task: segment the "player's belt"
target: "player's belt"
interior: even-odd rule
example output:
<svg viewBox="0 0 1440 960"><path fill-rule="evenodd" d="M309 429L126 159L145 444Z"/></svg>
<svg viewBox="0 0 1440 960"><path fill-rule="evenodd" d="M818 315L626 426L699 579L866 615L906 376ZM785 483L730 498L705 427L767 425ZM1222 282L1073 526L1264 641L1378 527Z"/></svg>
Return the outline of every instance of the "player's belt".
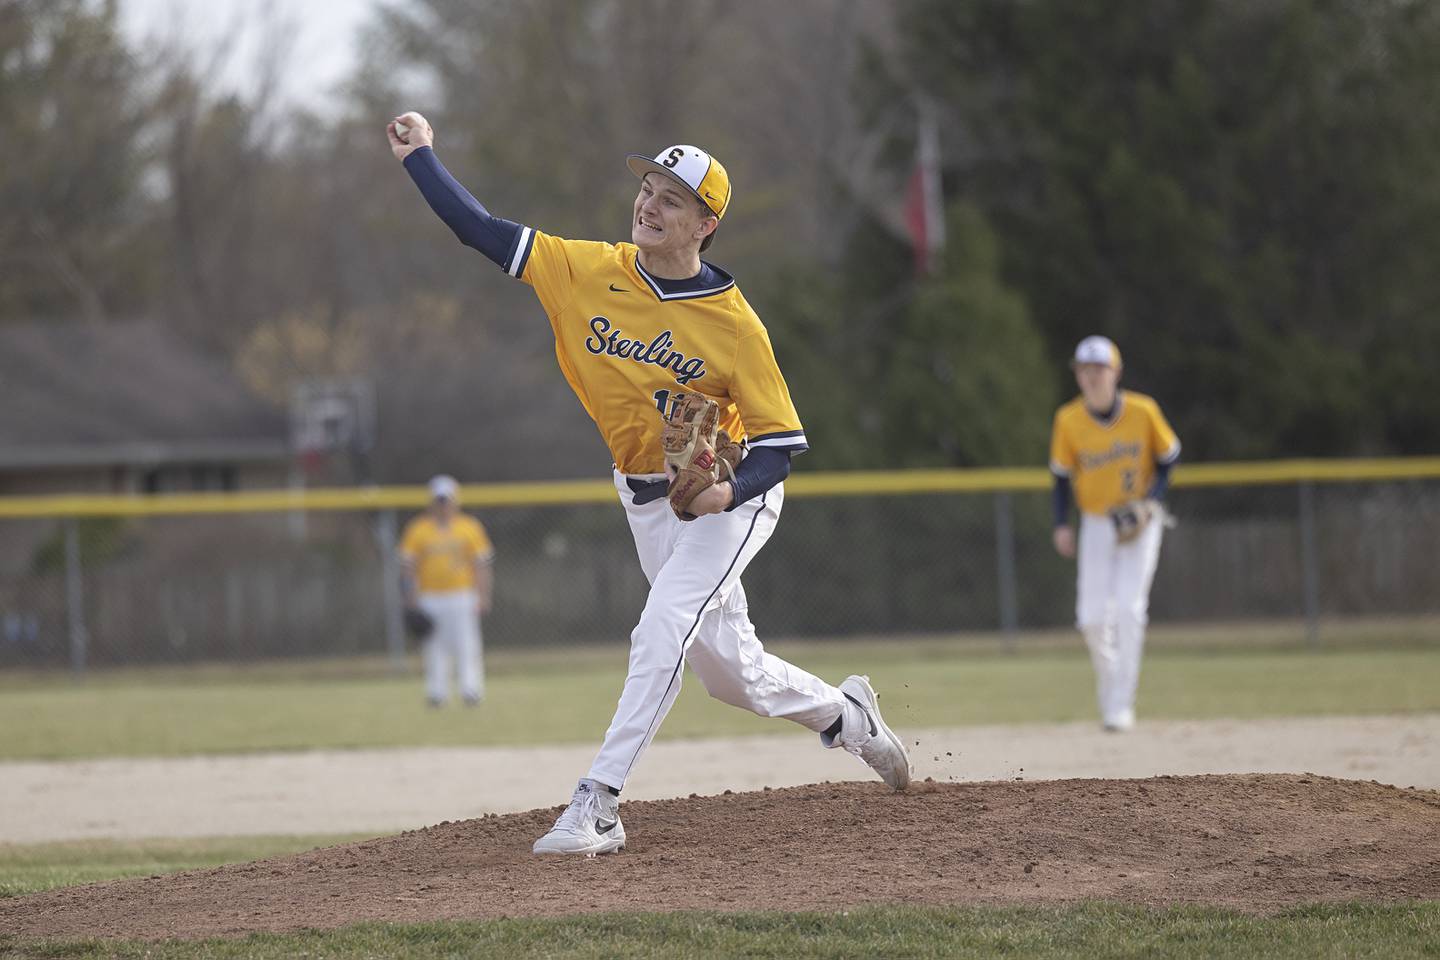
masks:
<svg viewBox="0 0 1440 960"><path fill-rule="evenodd" d="M633 494L633 504L638 505L643 505L667 496L669 480L663 479L649 481L627 477L626 482Z"/></svg>

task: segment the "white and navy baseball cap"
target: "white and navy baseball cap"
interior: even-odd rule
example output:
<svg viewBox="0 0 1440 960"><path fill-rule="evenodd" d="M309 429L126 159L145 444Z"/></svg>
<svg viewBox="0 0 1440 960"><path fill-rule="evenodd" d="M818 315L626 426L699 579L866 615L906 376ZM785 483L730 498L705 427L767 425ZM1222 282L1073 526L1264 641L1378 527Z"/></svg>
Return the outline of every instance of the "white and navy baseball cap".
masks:
<svg viewBox="0 0 1440 960"><path fill-rule="evenodd" d="M654 172L670 178L688 190L718 219L722 219L731 199L731 182L723 165L698 147L682 144L664 149L653 158L633 153L626 158L630 170L642 179L646 174ZM701 244L702 251L709 247L716 234L712 231Z"/></svg>
<svg viewBox="0 0 1440 960"><path fill-rule="evenodd" d="M442 474L434 477L428 483L429 492L432 500L447 499L458 503L459 495L459 483L451 476Z"/></svg>
<svg viewBox="0 0 1440 960"><path fill-rule="evenodd" d="M1071 365L1088 364L1098 364L1119 370L1122 366L1121 355L1115 343L1104 336L1094 335L1085 338L1078 344Z"/></svg>

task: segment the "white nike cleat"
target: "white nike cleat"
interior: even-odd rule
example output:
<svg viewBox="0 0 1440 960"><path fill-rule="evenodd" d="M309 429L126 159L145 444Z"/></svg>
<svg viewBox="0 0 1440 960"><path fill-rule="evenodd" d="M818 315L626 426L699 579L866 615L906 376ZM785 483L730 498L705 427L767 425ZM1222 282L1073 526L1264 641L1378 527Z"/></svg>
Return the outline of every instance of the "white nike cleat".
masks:
<svg viewBox="0 0 1440 960"><path fill-rule="evenodd" d="M1105 719L1102 724L1104 731L1114 733L1124 733L1133 730L1135 723L1134 709L1126 708Z"/></svg>
<svg viewBox="0 0 1440 960"><path fill-rule="evenodd" d="M911 780L911 769L908 754L901 740L883 720L878 707L878 699L866 676L852 675L840 684L839 688L849 701L842 714L840 735L829 741L821 734L826 746L840 746L861 759L895 790L904 790Z"/></svg>
<svg viewBox="0 0 1440 960"><path fill-rule="evenodd" d="M571 801L549 832L534 843L533 850L534 854L574 854L592 857L622 849L625 845L626 835L618 814L618 798L605 787L589 779L581 779L578 784Z"/></svg>

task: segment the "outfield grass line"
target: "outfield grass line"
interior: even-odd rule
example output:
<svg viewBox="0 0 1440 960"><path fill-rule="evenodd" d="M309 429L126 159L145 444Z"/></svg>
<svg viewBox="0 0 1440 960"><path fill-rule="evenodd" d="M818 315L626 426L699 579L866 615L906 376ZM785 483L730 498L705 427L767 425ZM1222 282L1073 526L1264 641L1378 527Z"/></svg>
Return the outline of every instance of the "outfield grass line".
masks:
<svg viewBox="0 0 1440 960"><path fill-rule="evenodd" d="M0 697L0 761L205 755L404 746L518 746L597 741L610 720L624 677L624 657L592 654L585 659L505 658L489 673L487 701L478 709L427 710L419 676L330 678L318 683L273 682L241 672L228 680L212 672L201 684L135 674L84 683L47 683L7 688ZM1381 714L1440 710L1440 646L1374 646L1337 649L1199 649L1182 646L1158 649L1145 658L1140 689L1139 713L1156 719L1188 719ZM774 651L832 682L854 672L870 674L890 720L929 727L1081 721L1094 717L1093 677L1082 644L1016 656L970 655L935 642L775 646ZM662 730L667 737L732 736L770 733L786 727L712 700L690 676Z"/></svg>
<svg viewBox="0 0 1440 960"><path fill-rule="evenodd" d="M241 679L288 686L418 677L420 658L411 653L399 667L385 655L373 654L339 658L297 658L110 666L100 665L77 678L67 667L31 668L16 666L0 670L0 691L54 686L65 688L131 684L228 685ZM1296 652L1323 654L1378 648L1440 650L1440 616L1337 618L1321 620L1321 643L1312 646L1305 622L1297 619L1187 623L1152 623L1147 633L1147 657L1175 652L1253 653ZM1067 627L1023 630L1011 635L996 631L898 635L880 634L822 638L766 637L766 648L801 662L817 652L881 650L887 655L1011 659L1084 651L1078 632ZM569 670L613 667L625 660L626 638L618 638L614 644L549 645L535 648L487 644L485 665L490 676L529 674L557 668Z"/></svg>

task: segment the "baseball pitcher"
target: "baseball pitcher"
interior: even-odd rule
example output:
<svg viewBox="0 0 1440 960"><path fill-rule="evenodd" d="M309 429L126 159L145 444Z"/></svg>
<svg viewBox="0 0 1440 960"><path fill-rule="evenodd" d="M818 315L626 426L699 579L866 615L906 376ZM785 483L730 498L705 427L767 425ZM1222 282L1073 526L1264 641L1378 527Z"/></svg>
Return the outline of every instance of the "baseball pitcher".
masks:
<svg viewBox="0 0 1440 960"><path fill-rule="evenodd" d="M732 202L731 184L723 166L700 148L681 144L626 161L640 183L632 208L630 244L567 240L492 215L445 170L433 150L433 131L423 117L409 112L387 125L389 144L431 207L461 240L534 289L553 330L559 368L606 441L614 461L614 483L651 590L630 641L628 674L600 750L553 829L535 843L534 852L593 855L622 849L627 838L618 813L618 796L679 693L683 668L687 663L713 697L764 716L787 718L819 734L824 747L843 747L867 762L892 788L903 789L911 776L905 747L883 720L867 677L851 676L836 687L765 651L751 623L740 575L777 528L792 456L808 446L765 328L726 271L700 259Z"/></svg>
<svg viewBox="0 0 1440 960"><path fill-rule="evenodd" d="M1071 362L1082 394L1059 408L1053 422L1050 463L1054 479L1054 547L1065 558L1077 558L1077 544L1068 518L1072 496L1080 511L1076 621L1089 649L1096 677L1098 703L1104 729L1116 733L1134 726L1134 706L1148 613L1149 593L1168 516L1162 506L1171 468L1180 453L1180 443L1153 398L1117 387L1123 364L1117 346L1104 336L1091 336L1081 341Z"/></svg>

